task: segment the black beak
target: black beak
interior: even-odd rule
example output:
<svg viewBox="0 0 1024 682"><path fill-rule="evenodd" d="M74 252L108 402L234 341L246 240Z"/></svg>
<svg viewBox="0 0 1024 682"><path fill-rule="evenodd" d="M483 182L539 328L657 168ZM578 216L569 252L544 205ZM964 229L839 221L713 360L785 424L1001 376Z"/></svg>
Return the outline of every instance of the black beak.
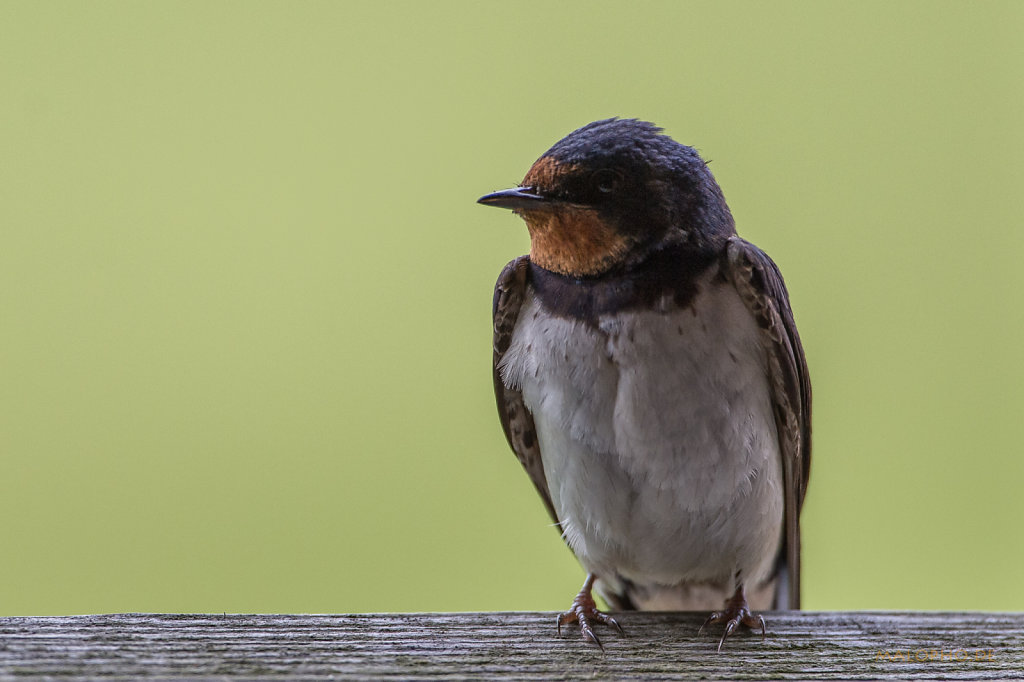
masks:
<svg viewBox="0 0 1024 682"><path fill-rule="evenodd" d="M489 206L511 209L534 209L540 207L549 201L544 197L531 192L532 188L517 187L488 194L478 199L477 203Z"/></svg>

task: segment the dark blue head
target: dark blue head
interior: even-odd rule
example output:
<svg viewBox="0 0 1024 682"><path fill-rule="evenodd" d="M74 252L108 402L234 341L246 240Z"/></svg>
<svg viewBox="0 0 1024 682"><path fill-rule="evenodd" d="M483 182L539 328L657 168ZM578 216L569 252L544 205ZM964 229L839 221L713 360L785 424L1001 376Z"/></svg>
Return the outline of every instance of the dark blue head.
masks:
<svg viewBox="0 0 1024 682"><path fill-rule="evenodd" d="M722 193L706 164L693 148L676 143L653 124L639 120L614 118L593 122L571 133L549 149L532 167L519 187L483 197L480 203L511 208L525 219L531 234L531 258L542 267L574 276L599 275L617 267L626 267L642 260L664 243L687 244L698 250L717 249L734 231L734 224Z"/></svg>

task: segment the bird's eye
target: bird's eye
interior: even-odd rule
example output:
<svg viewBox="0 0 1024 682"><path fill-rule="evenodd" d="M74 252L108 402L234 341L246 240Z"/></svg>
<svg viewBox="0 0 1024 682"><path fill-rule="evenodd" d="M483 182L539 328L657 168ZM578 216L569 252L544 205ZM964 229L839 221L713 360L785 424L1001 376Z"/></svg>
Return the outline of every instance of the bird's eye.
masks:
<svg viewBox="0 0 1024 682"><path fill-rule="evenodd" d="M597 189L602 193L611 193L615 188L615 186L621 178L619 173L611 169L602 169L595 172L593 176L593 182Z"/></svg>

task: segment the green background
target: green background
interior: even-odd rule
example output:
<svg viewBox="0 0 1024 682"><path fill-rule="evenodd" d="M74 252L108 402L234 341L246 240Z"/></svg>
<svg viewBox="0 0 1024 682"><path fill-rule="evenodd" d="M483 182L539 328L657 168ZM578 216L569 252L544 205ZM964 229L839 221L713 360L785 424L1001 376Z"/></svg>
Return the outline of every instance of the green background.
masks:
<svg viewBox="0 0 1024 682"><path fill-rule="evenodd" d="M815 385L815 453L805 514L805 607L1023 610L1024 422L1024 231L1024 2L886 2L846 3L587 3L2 2L0 14L0 615L100 612L331 612L565 608L583 578L501 435L490 389L490 294L499 269L529 246L525 228L513 215L474 205L478 195L514 184L549 145L585 122L613 115L647 118L710 158L743 234L773 255L786 275Z"/></svg>

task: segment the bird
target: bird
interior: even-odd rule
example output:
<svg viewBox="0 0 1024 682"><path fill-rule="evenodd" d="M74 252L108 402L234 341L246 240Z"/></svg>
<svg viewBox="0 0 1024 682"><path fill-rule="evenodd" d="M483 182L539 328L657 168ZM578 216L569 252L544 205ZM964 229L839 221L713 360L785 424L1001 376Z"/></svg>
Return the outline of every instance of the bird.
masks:
<svg viewBox="0 0 1024 682"><path fill-rule="evenodd" d="M763 609L800 609L800 514L809 478L811 389L806 359L780 269L761 249L739 237L721 188L700 154L644 120L617 117L591 122L561 139L538 159L517 186L479 197L478 204L509 209L525 221L530 240L529 253L512 260L500 273L493 294L493 380L498 411L506 439L535 486L558 531L587 574L584 584L556 625L578 624L584 641L605 648L593 629L599 624L623 631L613 616L597 608L594 591L615 610L712 610L697 634L709 625L725 624L717 650L740 625L766 633Z"/></svg>

